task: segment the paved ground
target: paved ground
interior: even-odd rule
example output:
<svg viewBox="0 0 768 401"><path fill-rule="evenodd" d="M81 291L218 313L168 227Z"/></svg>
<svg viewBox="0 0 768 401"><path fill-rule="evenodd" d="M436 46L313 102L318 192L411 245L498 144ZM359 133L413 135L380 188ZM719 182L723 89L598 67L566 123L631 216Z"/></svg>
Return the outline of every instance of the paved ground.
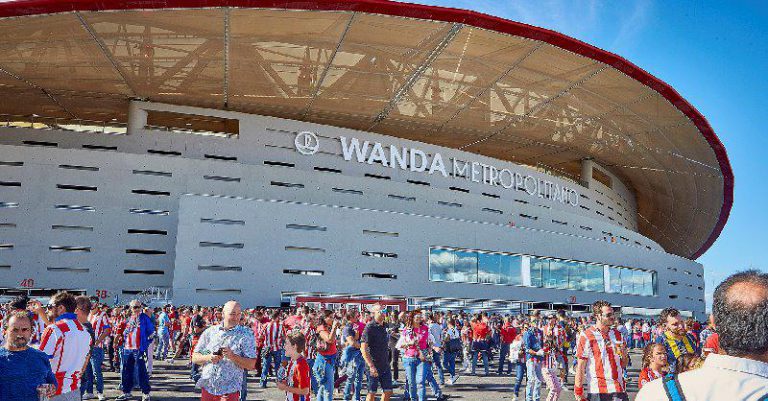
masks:
<svg viewBox="0 0 768 401"><path fill-rule="evenodd" d="M189 379L187 361L177 361L173 364L162 362L156 363L151 382L153 390L152 395L153 401L163 401L167 400L182 401L199 400L200 396L199 391ZM485 401L505 399L510 400L512 395L513 376L498 376L494 374L488 377L479 377L463 375L454 386L447 386L442 389L453 400L461 400L470 401L481 400ZM265 389L258 388L258 378L250 374L248 400L271 401L280 401L285 400L285 394L276 390L273 382L269 382L269 388ZM634 350L631 354L633 368L630 368L630 399L634 399L637 389L638 368L640 364L640 354ZM119 377L117 373L105 372L105 393L109 399L114 399L120 392L116 389L119 382ZM574 401L572 391L573 377L569 376L568 388L561 393L558 401ZM392 400L402 400L402 388L396 390ZM334 399L343 400L342 394L337 394ZM546 394L546 389L542 388L542 400ZM429 398L434 400L430 390L428 390ZM525 396L522 388L520 396ZM403 380L402 371L399 378ZM138 395L139 391L133 394Z"/></svg>

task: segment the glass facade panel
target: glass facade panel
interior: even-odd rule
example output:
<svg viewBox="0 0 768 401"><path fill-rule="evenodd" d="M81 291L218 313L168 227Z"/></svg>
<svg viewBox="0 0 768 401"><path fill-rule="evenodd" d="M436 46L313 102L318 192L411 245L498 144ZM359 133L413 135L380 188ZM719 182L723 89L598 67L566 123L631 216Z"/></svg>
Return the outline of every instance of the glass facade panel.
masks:
<svg viewBox="0 0 768 401"><path fill-rule="evenodd" d="M503 274L507 277L507 282L504 284L517 285L522 285L522 257L518 255L502 255L501 262L501 270Z"/></svg>
<svg viewBox="0 0 768 401"><path fill-rule="evenodd" d="M478 253L471 251L455 251L455 257L454 272L449 281L459 282L476 283L478 282L477 267Z"/></svg>
<svg viewBox="0 0 768 401"><path fill-rule="evenodd" d="M508 281L506 276L502 273L501 268L502 254L484 253L479 253L478 258L478 282L488 284L507 284Z"/></svg>
<svg viewBox="0 0 768 401"><path fill-rule="evenodd" d="M606 292L605 269L608 269L610 280L607 287L607 292L647 296L657 295L656 272L620 267L548 258L461 249L441 248L430 248L429 275L431 281L440 281L508 285L522 285L522 267L524 257L530 261L531 286L536 287L582 291Z"/></svg>

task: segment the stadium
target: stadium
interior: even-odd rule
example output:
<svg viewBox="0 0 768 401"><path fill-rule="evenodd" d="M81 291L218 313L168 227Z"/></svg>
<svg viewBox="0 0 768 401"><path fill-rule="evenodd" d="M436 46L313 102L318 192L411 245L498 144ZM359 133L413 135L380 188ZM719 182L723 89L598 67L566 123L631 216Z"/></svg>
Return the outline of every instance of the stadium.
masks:
<svg viewBox="0 0 768 401"><path fill-rule="evenodd" d="M41 298L63 288L121 303L150 289L177 303L219 304L235 297L247 306L301 304L355 307L379 301L397 308L488 310L583 310L596 299L607 299L626 315L651 316L669 305L701 320L705 317L703 266L695 261L714 243L727 220L732 205L734 178L723 146L703 116L667 84L619 56L552 31L470 11L376 0L297 2L281 0L54 1L38 0L0 3L0 278L3 295L25 292Z"/></svg>

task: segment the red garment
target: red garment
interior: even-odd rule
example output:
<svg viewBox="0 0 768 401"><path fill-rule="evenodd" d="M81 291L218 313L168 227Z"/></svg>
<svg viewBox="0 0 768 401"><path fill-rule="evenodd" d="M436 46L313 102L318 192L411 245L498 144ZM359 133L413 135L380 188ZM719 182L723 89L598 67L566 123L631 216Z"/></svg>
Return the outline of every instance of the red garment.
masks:
<svg viewBox="0 0 768 401"><path fill-rule="evenodd" d="M580 359L587 360L587 373L589 394L597 394L620 393L625 391L625 384L623 376L624 369L621 365L620 356L618 349L618 344L623 344L623 338L617 330L613 329L604 334L595 325L581 332L578 338L576 356Z"/></svg>
<svg viewBox="0 0 768 401"><path fill-rule="evenodd" d="M505 324L500 330L501 341L505 344L511 344L514 340L517 335L517 330L510 324Z"/></svg>
<svg viewBox="0 0 768 401"><path fill-rule="evenodd" d="M713 334L709 336L706 340L704 348L707 348L712 350L711 352L719 354L720 352L719 338L719 334L717 333L713 333Z"/></svg>
<svg viewBox="0 0 768 401"><path fill-rule="evenodd" d="M481 321L482 322L473 323L471 324L472 328L473 339L476 341L482 340L486 340L490 333L490 330L487 324Z"/></svg>
<svg viewBox="0 0 768 401"><path fill-rule="evenodd" d="M203 388L201 395L201 401L238 401L240 397L240 392L238 392L222 395L215 395L211 394Z"/></svg>
<svg viewBox="0 0 768 401"><path fill-rule="evenodd" d="M639 378L638 386L640 390L643 386L643 385L653 380L659 379L659 378L663 377L663 373L654 371L649 367L648 367L641 370Z"/></svg>
<svg viewBox="0 0 768 401"><path fill-rule="evenodd" d="M287 386L293 388L306 389L310 389L310 368L305 358L301 357L294 361L292 359L286 369L287 374ZM299 395L287 392L286 393L286 401L310 401L310 395Z"/></svg>
<svg viewBox="0 0 768 401"><path fill-rule="evenodd" d="M334 337L328 344L327 350L323 351L318 351L321 355L325 356L334 355L337 353L336 340ZM318 342L321 341L319 334L323 332L330 332L329 328L324 325L320 325L317 329L318 334Z"/></svg>

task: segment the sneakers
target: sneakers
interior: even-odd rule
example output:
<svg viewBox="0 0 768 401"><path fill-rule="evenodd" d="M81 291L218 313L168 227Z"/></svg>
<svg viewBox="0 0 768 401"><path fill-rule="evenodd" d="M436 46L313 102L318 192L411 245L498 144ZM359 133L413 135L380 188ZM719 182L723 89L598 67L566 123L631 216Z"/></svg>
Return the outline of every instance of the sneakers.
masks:
<svg viewBox="0 0 768 401"><path fill-rule="evenodd" d="M461 376L457 374L457 375L452 376L450 381L450 385L454 385L458 380L460 377Z"/></svg>
<svg viewBox="0 0 768 401"><path fill-rule="evenodd" d="M82 400L89 400L94 398L94 395L91 393L86 392L82 394L81 397Z"/></svg>
<svg viewBox="0 0 768 401"><path fill-rule="evenodd" d="M511 397L511 401L517 401L517 395L512 395Z"/></svg>
<svg viewBox="0 0 768 401"><path fill-rule="evenodd" d="M115 401L122 401L131 400L132 398L132 394L130 393L124 393L115 398Z"/></svg>
<svg viewBox="0 0 768 401"><path fill-rule="evenodd" d="M105 399L105 397L103 393L97 393L97 397L99 401L104 401Z"/></svg>
<svg viewBox="0 0 768 401"><path fill-rule="evenodd" d="M442 394L436 398L436 401L445 401L450 397L444 394Z"/></svg>
<svg viewBox="0 0 768 401"><path fill-rule="evenodd" d="M149 394L143 394L142 397L142 401L151 401L150 396Z"/></svg>

